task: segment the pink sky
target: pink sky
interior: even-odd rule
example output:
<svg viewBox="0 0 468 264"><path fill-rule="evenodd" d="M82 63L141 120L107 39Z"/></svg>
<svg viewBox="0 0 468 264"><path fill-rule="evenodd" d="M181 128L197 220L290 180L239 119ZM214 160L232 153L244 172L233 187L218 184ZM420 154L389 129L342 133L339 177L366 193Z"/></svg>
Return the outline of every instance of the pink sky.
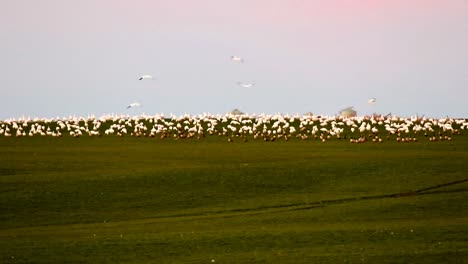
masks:
<svg viewBox="0 0 468 264"><path fill-rule="evenodd" d="M236 107L249 112L315 112L333 114L340 108L353 105L365 113L367 97L379 97L379 111L407 114L422 112L437 114L450 113L459 116L468 116L463 97L468 97L468 1L464 0L364 0L240 0L234 1L212 0L129 1L125 0L17 0L1 2L0 7L0 73L0 86L11 105L3 113L34 113L45 107L34 101L28 104L21 96L32 94L44 101L50 96L60 99L74 93L76 103L54 106L53 102L45 113L112 112L127 100L154 98L158 103L153 105L143 102L147 111L224 112ZM158 77L157 88L143 91L133 89L135 75L151 72ZM231 90L236 88L236 81L252 81L259 82L251 96L245 98L233 93L218 93L219 88ZM85 101L96 92L104 95L115 94L116 98L103 106L98 100L87 109L81 109L80 98ZM247 63L241 68L234 68L225 59L234 54L245 57ZM200 93L215 99L200 104L190 101ZM271 97L258 105L258 97L266 93ZM281 91L286 88L291 92L285 95Z"/></svg>
<svg viewBox="0 0 468 264"><path fill-rule="evenodd" d="M49 5L44 2L36 1L17 0L14 4L8 4L3 10L2 16L4 21L11 21L3 26L10 30L79 31L101 31L116 30L115 25L119 25L118 29L146 30L163 25L178 26L184 26L188 24L203 24L247 27L252 25L263 26L273 26L281 28L288 28L292 25L297 26L309 26L316 23L323 26L331 21L335 24L351 23L362 26L368 23L381 23L386 21L395 22L421 18L440 18L449 19L458 13L465 14L468 9L468 1L456 0L447 1L433 0L413 0L409 1L401 0L324 0L320 1L300 0L279 1L275 0L248 1L244 0L236 1L191 1L185 0L159 1L139 0L130 2L115 0L49 1L54 3Z"/></svg>

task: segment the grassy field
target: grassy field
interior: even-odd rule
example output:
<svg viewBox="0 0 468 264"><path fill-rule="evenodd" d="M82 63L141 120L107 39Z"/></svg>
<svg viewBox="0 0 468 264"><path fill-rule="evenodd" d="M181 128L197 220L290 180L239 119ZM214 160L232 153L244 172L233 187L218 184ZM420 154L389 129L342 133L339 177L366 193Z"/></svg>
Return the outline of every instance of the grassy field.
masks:
<svg viewBox="0 0 468 264"><path fill-rule="evenodd" d="M127 137L0 138L0 263L301 263L468 263L468 135L462 135L453 140L434 143L424 142L410 143L354 144L344 141L321 142L296 140L271 142L257 141L241 142L207 138L203 140L167 140ZM453 181L458 184L436 187Z"/></svg>

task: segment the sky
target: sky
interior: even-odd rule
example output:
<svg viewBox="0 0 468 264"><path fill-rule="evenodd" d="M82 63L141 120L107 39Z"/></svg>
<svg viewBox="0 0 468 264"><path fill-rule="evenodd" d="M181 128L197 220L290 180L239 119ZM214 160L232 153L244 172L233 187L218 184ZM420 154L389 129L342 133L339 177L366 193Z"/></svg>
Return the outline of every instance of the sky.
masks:
<svg viewBox="0 0 468 264"><path fill-rule="evenodd" d="M113 114L200 114L204 113L223 114L237 108L248 113L266 113L334 115L346 107L353 106L359 116L373 113L405 116L422 115L429 117L468 117L468 1L464 0L193 0L79 0L0 0L0 118L75 116ZM229 60L232 55L244 57L244 64ZM137 80L143 74L154 75L154 80ZM236 82L255 83L252 88L240 87ZM141 102L142 107L127 109L127 104ZM376 97L377 103L372 105L367 102Z"/></svg>

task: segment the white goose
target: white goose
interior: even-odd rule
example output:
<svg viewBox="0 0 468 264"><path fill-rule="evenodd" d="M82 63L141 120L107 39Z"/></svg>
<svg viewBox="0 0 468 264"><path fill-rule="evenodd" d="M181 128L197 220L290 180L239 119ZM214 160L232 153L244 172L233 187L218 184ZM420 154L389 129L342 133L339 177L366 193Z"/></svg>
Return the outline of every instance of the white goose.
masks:
<svg viewBox="0 0 468 264"><path fill-rule="evenodd" d="M246 83L238 82L236 83L242 87L247 88L253 87L255 84L256 83Z"/></svg>
<svg viewBox="0 0 468 264"><path fill-rule="evenodd" d="M153 78L153 76L149 75L143 75L139 77L139 80L152 80Z"/></svg>
<svg viewBox="0 0 468 264"><path fill-rule="evenodd" d="M235 62L238 62L243 63L244 62L243 58L236 56L231 56L231 60Z"/></svg>
<svg viewBox="0 0 468 264"><path fill-rule="evenodd" d="M127 106L127 109L135 107L139 107L142 105L140 103L136 102L132 103L131 104Z"/></svg>

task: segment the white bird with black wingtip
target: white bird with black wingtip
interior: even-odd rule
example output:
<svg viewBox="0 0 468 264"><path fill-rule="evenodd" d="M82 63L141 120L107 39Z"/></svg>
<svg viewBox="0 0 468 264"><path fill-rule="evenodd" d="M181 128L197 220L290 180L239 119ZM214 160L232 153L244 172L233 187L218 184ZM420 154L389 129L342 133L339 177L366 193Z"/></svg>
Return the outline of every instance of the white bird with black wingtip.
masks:
<svg viewBox="0 0 468 264"><path fill-rule="evenodd" d="M153 76L149 75L141 75L139 78L139 80L153 80Z"/></svg>
<svg viewBox="0 0 468 264"><path fill-rule="evenodd" d="M133 102L135 103L131 103L131 104L127 106L127 110L128 109L136 107L140 107L142 105L138 102Z"/></svg>

